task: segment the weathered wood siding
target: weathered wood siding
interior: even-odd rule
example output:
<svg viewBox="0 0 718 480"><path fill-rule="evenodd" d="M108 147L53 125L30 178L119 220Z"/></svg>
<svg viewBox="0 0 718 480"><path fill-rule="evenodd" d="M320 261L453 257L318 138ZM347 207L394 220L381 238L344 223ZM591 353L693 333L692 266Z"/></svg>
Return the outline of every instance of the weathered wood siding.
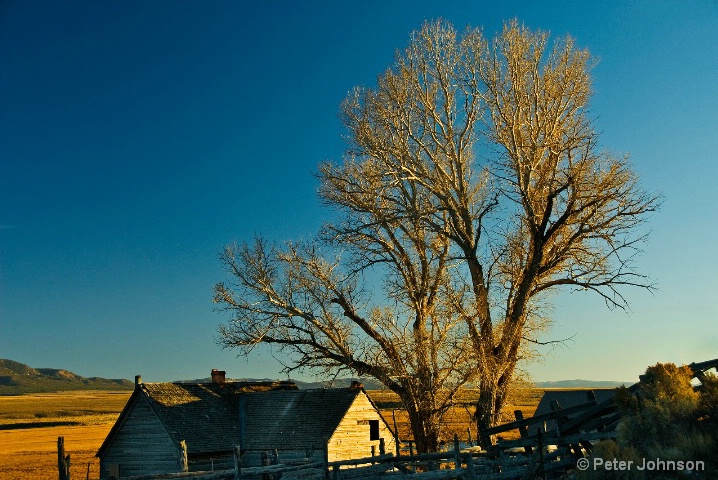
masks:
<svg viewBox="0 0 718 480"><path fill-rule="evenodd" d="M119 465L119 475L126 476L175 472L179 472L179 450L151 408L145 397L141 395L136 397L135 404L131 409L129 414L113 441L101 459L101 478L109 478L111 465Z"/></svg>
<svg viewBox="0 0 718 480"><path fill-rule="evenodd" d="M379 448L380 440L370 440L370 420L378 421L379 437L384 440L386 453L391 453L395 451L393 434L372 404L365 393L357 396L328 442L328 461L334 461L367 457L371 455L373 445L376 455L379 455Z"/></svg>

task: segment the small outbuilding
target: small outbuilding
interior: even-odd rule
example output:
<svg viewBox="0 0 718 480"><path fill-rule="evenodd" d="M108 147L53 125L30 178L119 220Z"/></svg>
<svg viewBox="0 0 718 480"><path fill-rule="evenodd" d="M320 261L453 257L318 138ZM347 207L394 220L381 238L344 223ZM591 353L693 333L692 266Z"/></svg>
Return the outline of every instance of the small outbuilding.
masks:
<svg viewBox="0 0 718 480"><path fill-rule="evenodd" d="M359 384L351 388L299 390L293 382L241 382L225 381L223 372L214 370L212 383L144 383L137 377L134 392L97 453L100 460L101 478L107 479L138 475L233 469L235 446L240 446L243 466L259 466L263 453L276 451L282 459L303 458L332 461L378 454L381 442L389 452L394 450L394 436L374 404Z"/></svg>
<svg viewBox="0 0 718 480"><path fill-rule="evenodd" d="M615 388L601 388L597 389L587 389L545 390L533 416L538 416L549 413L558 408L563 409L567 409L588 403L594 401L599 404L613 398L616 392ZM528 431L529 435L537 435L539 426L545 431L550 431L555 430L557 426L555 420L547 420L544 425L535 424L528 427ZM576 418L581 412L567 415L567 418Z"/></svg>

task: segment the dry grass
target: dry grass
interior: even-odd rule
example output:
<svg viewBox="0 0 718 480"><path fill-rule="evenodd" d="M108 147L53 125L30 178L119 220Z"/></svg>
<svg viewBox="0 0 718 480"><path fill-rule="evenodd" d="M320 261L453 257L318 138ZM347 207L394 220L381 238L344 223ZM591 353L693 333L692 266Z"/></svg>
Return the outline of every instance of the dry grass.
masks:
<svg viewBox="0 0 718 480"><path fill-rule="evenodd" d="M33 394L14 396L0 396L0 426L21 421L47 421L51 418L55 419L62 418L90 416L92 417L104 414L118 414L124 406L132 391L73 391L69 392Z"/></svg>
<svg viewBox="0 0 718 480"><path fill-rule="evenodd" d="M99 476L99 460L94 456L113 424L114 420L102 425L51 427L0 431L0 462L3 479L39 479L57 478L57 440L59 436L65 436L65 449L71 456L71 478L84 480L87 476L88 464L90 468L89 478L96 480Z"/></svg>
<svg viewBox="0 0 718 480"><path fill-rule="evenodd" d="M89 466L89 479L99 478L99 462L95 454L132 392L79 391L50 394L39 394L16 396L0 396L0 476L4 480L16 479L41 480L57 477L57 438L64 435L66 452L71 454L71 479L87 479ZM47 426L60 423L60 426Z"/></svg>

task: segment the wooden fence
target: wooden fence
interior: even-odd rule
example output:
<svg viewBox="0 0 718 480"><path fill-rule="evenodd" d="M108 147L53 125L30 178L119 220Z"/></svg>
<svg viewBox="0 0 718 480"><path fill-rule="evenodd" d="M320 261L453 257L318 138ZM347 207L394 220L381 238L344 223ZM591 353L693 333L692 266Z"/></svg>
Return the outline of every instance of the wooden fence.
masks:
<svg viewBox="0 0 718 480"><path fill-rule="evenodd" d="M570 448L573 442L602 439L610 435L598 434L578 438L560 437L540 433L536 439L527 438L502 443L501 450L491 452L460 450L458 438L454 438L454 450L426 454L397 456L392 453L363 458L330 462L297 461L290 463L280 463L258 467L242 467L237 447L235 451L235 469L209 472L187 472L123 477L117 480L161 480L178 479L201 480L239 479L256 480L364 480L381 477L390 480L400 477L409 477L413 480L446 480L459 478L465 480L514 480L538 478L549 478L552 472L563 472L575 465L577 459L584 456ZM517 453L512 450L527 446L532 447L532 454L527 454L523 449ZM559 447L551 451L547 448L550 444Z"/></svg>
<svg viewBox="0 0 718 480"><path fill-rule="evenodd" d="M174 479L209 480L229 479L298 480L361 480L380 477L388 479L410 476L412 480L436 480L460 478L466 480L512 480L538 478L549 478L551 473L561 473L574 466L578 457L566 446L549 452L545 448L535 448L532 455L508 455L492 458L485 452L472 452L452 451L429 454L397 457L392 454L338 462L331 462L327 465L319 462L311 462L284 464L209 472L190 472L129 477L124 477L120 480L151 480ZM554 440L546 435L543 440L547 446ZM597 435L594 440L601 438Z"/></svg>

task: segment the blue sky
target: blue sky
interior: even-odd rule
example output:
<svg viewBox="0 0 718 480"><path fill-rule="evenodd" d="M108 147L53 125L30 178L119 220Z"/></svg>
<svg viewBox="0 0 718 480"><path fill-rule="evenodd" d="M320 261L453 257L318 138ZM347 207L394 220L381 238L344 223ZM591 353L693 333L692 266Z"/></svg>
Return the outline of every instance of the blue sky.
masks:
<svg viewBox="0 0 718 480"><path fill-rule="evenodd" d="M225 278L216 253L234 241L250 240L257 232L277 241L312 236L328 213L318 203L314 175L318 161L341 158L344 145L337 115L339 103L354 85L371 85L424 20L444 17L460 28L480 25L490 37L511 17L556 35L570 34L600 60L594 72L593 114L605 148L619 154L630 153L645 186L664 195L664 207L648 222L652 233L638 266L656 282L658 292L628 291L632 311L609 311L600 300L578 292L555 297L555 325L548 338L574 338L527 368L535 380L586 379L634 380L649 365L660 361L682 363L718 358L718 263L715 242L718 232L718 4L715 0L484 2L480 1L254 2L86 1L42 2L29 0L0 2L0 356L39 367L65 368L82 375L129 378L140 373L147 382L205 377L213 367L227 370L229 377L281 377L278 364L264 351L246 360L216 345L216 327L226 318L212 310L212 286Z"/></svg>

